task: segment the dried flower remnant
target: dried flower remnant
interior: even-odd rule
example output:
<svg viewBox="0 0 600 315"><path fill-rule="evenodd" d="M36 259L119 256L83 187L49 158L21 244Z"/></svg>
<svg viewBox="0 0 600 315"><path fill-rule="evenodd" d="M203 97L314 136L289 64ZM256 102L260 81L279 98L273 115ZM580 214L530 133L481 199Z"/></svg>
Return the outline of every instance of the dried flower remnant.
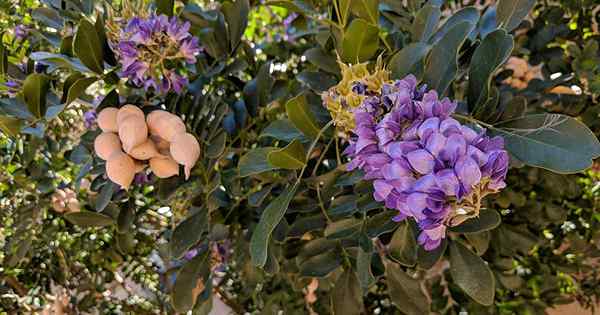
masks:
<svg viewBox="0 0 600 315"><path fill-rule="evenodd" d="M153 89L160 93L166 93L170 91L180 93L189 81L181 71L186 64L194 64L200 51L198 39L189 33L190 22L181 23L176 17L169 18L165 15L151 15L147 18L139 17L132 17L120 33L118 42L114 44L122 67L121 77L127 77L134 85L147 89Z"/></svg>
<svg viewBox="0 0 600 315"><path fill-rule="evenodd" d="M418 88L416 78L410 75L390 84L384 84L379 93L365 96L364 100L353 112L356 125L348 147L344 153L351 158L348 169L362 169L365 173L365 179L373 180L374 198L378 201L384 202L386 207L400 212L393 220L398 221L411 217L416 220L421 231L417 241L428 251L438 247L445 236L447 227L458 225L467 219L478 215L483 197L504 188L509 159L508 153L504 149L503 139L498 137L491 138L485 135L485 131L477 132L451 117L457 104L446 98L440 100L435 90L426 91L425 87Z"/></svg>
<svg viewBox="0 0 600 315"><path fill-rule="evenodd" d="M541 72L542 68L542 64L535 66L530 66L526 60L518 57L514 57L510 57L506 64L505 68L513 71L513 74L508 78L504 80L504 83L508 84L517 89L525 89L528 85L529 81L536 78L540 79L543 77Z"/></svg>
<svg viewBox="0 0 600 315"><path fill-rule="evenodd" d="M352 110L360 105L367 96L378 92L382 88L384 84L389 83L389 73L384 67L380 58L378 61L373 72L369 71L367 63L362 63L354 65L347 65L338 61L341 71L342 79L338 84L322 94L322 99L324 104L331 114L335 124L339 131L347 135L350 135L355 126L354 116Z"/></svg>

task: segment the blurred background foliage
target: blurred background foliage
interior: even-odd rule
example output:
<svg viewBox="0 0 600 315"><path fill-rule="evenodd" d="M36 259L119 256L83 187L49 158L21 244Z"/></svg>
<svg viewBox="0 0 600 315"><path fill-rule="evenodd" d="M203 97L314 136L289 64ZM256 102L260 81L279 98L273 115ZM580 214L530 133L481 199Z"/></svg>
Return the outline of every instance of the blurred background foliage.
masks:
<svg viewBox="0 0 600 315"><path fill-rule="evenodd" d="M340 271L328 278L300 277L293 257L308 240L303 238L304 228L294 231L292 219L301 218L308 229L323 229L325 221L301 213L315 210L292 203L290 225L278 234L265 271L251 264L249 249L250 235L267 203L283 189L278 183L294 179L283 173L262 174L260 179L235 177L240 157L253 147L279 144L261 134L274 121L285 118L285 101L305 90L319 122L329 120L316 94L335 84L339 76L330 29L324 21L333 11L329 1L251 1L247 25L238 48L215 45L219 38L201 37L203 44L210 46L197 66L189 94L183 97L168 96L165 102L175 112L188 115L207 147L214 144L200 185L200 198L193 185L183 185L180 179L139 184L127 194L109 188L98 172L99 166L89 152L96 129L85 126L84 113L95 105L102 106L115 85L92 86L54 119L30 121L19 136L0 134L0 248L0 310L9 314L50 311L70 313L126 313L145 314L174 313L169 299L181 267L191 260L209 256L212 288L200 291L217 293L235 312L259 314L328 314L336 299L344 299L331 289ZM363 300L366 314L418 313L424 303L436 314L459 314L463 309L473 314L543 314L551 306L576 302L593 309L600 291L598 268L600 165L594 164L591 170L575 175L559 175L540 169L523 167L510 170L507 190L488 199L487 207L501 212L503 224L497 229L467 236L467 241L482 255L497 278L495 304L486 308L469 299L453 282L446 264L438 264L433 270L416 270L425 289L390 295L385 281L370 286ZM516 28L513 58L494 79L495 85L514 111L561 113L580 118L599 136L600 122L600 6L593 0L536 1L531 14ZM0 0L0 27L9 62L21 68L10 71L14 76L0 78L0 84L35 72L35 61L28 57L32 51L60 52L63 46L56 34L44 31L55 17L49 8L59 1L20 1ZM406 36L421 1L408 1L408 6L398 11L393 0L379 2L377 44L365 61L382 54L387 59L410 42ZM198 254L172 260L167 247L175 226L198 201L199 197L210 210L213 224L195 248ZM117 227L83 227L65 219L65 213L96 209L103 203L103 213L119 222ZM205 23L204 16L196 8L219 9L219 2L175 1L185 19ZM472 4L488 13L493 1L445 1L441 9L442 18ZM123 92L115 103L159 103L163 100L143 97L134 88L119 86ZM458 99L464 99L467 83L463 67L449 93ZM21 23L32 30L26 40L16 40L13 30ZM63 89L68 72L58 72L50 93ZM209 123L224 127L227 137L201 121L212 114L218 119ZM209 103L210 113L191 113L192 108L200 108L197 102ZM374 261L371 266L376 277L383 275L382 261ZM208 303L196 303L196 313L208 312ZM314 180L328 180L325 175L314 168ZM90 1L72 1L85 11ZM416 305L416 310L397 308L393 305ZM73 23L66 23L65 34L72 34ZM386 245L393 236L389 232L381 238ZM285 243L286 233L295 240ZM108 75L97 80L109 81Z"/></svg>

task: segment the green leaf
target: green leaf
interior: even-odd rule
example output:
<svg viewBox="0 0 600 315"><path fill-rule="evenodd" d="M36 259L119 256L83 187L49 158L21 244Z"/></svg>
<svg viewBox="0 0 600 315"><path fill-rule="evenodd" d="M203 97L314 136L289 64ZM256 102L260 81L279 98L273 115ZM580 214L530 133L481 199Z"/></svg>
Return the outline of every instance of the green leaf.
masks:
<svg viewBox="0 0 600 315"><path fill-rule="evenodd" d="M495 280L493 275L487 264L477 255L465 247L459 242L454 241L450 245L450 273L455 283L469 296L478 303L485 305L490 305L494 302L495 288Z"/></svg>
<svg viewBox="0 0 600 315"><path fill-rule="evenodd" d="M1 40L0 41L0 76L5 75L7 74L8 70L8 52ZM3 33L0 33L0 39L3 37Z"/></svg>
<svg viewBox="0 0 600 315"><path fill-rule="evenodd" d="M353 20L352 21L349 27L344 31L340 49L340 54L344 62L353 63L366 61L375 55L379 47L379 28L362 19L358 18Z"/></svg>
<svg viewBox="0 0 600 315"><path fill-rule="evenodd" d="M205 283L209 279L210 269L209 251L205 251L205 252L196 256L188 262L178 271L174 285L171 294L171 299L173 307L178 313L184 314L194 307L197 296L194 296L193 291L197 287L199 282ZM205 286L209 286L207 283Z"/></svg>
<svg viewBox="0 0 600 315"><path fill-rule="evenodd" d="M290 142L297 139L301 141L306 140L302 132L295 128L291 121L288 119L278 119L271 122L262 132L259 137L271 137L278 140L281 140L286 142Z"/></svg>
<svg viewBox="0 0 600 315"><path fill-rule="evenodd" d="M319 47L315 47L307 50L303 54L310 63L316 66L320 69L334 74L339 74L340 70L335 57L329 54Z"/></svg>
<svg viewBox="0 0 600 315"><path fill-rule="evenodd" d="M304 261L299 265L300 275L307 277L325 277L340 266L343 260L343 254L338 250L330 250L326 252L309 258Z"/></svg>
<svg viewBox="0 0 600 315"><path fill-rule="evenodd" d="M327 73L311 71L302 71L301 73L297 74L296 79L300 82L305 85L309 88L318 93L325 91L332 86L336 84L336 80L334 76Z"/></svg>
<svg viewBox="0 0 600 315"><path fill-rule="evenodd" d="M592 160L600 156L600 143L593 133L585 125L575 118L558 114L533 114L502 122L494 126L490 126L489 130L492 135L501 135L505 140L506 149L519 160L528 165L547 169L559 173L574 173L590 168Z"/></svg>
<svg viewBox="0 0 600 315"><path fill-rule="evenodd" d="M473 25L477 25L480 17L479 11L473 7L467 7L458 11L451 16L447 20L430 39L430 44L434 44L446 35L450 29L452 29L456 25L461 22L467 22Z"/></svg>
<svg viewBox="0 0 600 315"><path fill-rule="evenodd" d="M404 272L400 266L392 263L387 263L385 272L388 289L388 293L393 303L404 313L410 315L430 314L430 310L429 303L421 288L419 281L410 277Z"/></svg>
<svg viewBox="0 0 600 315"><path fill-rule="evenodd" d="M490 95L490 89L492 76L500 66L506 62L510 56L513 48L513 37L504 30L498 29L485 37L475 51L471 60L469 70L468 101L469 107L475 114L488 99Z"/></svg>
<svg viewBox="0 0 600 315"><path fill-rule="evenodd" d="M237 48L246 28L248 24L249 4L249 0L237 0L233 3L229 1L223 3L221 9L227 23L230 45L232 51Z"/></svg>
<svg viewBox="0 0 600 315"><path fill-rule="evenodd" d="M477 233L471 233L465 234L465 237L468 241L471 246L475 249L476 253L480 256L484 254L487 250L489 247L490 242L491 238L491 234L488 230L483 232Z"/></svg>
<svg viewBox="0 0 600 315"><path fill-rule="evenodd" d="M367 292L370 286L375 282L375 278L372 273L371 267L372 253L371 251L366 251L361 247L358 248L357 263L357 267L356 265L358 279L363 292ZM371 242L371 240L368 241Z"/></svg>
<svg viewBox="0 0 600 315"><path fill-rule="evenodd" d="M121 207L117 221L117 233L134 233L133 226L136 217L135 212L135 208L133 203L126 203Z"/></svg>
<svg viewBox="0 0 600 315"><path fill-rule="evenodd" d="M278 150L274 150L270 151L267 155L267 161L272 165L277 168L290 169L300 169L306 165L305 159L306 155L304 147L299 140L294 140L283 148Z"/></svg>
<svg viewBox="0 0 600 315"><path fill-rule="evenodd" d="M496 14L497 26L503 28L509 32L516 28L520 23L527 15L534 6L536 2L535 0L499 0L497 4L496 10Z"/></svg>
<svg viewBox="0 0 600 315"><path fill-rule="evenodd" d="M427 42L433 34L436 29L440 19L441 15L440 7L435 5L427 4L420 9L417 13L412 25L411 30L412 40L416 42Z"/></svg>
<svg viewBox="0 0 600 315"><path fill-rule="evenodd" d="M376 25L379 23L379 12L378 8L379 4L379 0L349 0L351 5L350 7L353 14L370 22L371 24Z"/></svg>
<svg viewBox="0 0 600 315"><path fill-rule="evenodd" d="M40 7L34 9L31 14L32 18L39 21L48 26L55 29L60 30L63 28L64 20L57 11L49 8L44 7Z"/></svg>
<svg viewBox="0 0 600 315"><path fill-rule="evenodd" d="M99 212L103 211L110 202L114 193L118 190L118 186L110 181L107 181L103 186L96 200L95 205L95 210Z"/></svg>
<svg viewBox="0 0 600 315"><path fill-rule="evenodd" d="M363 303L363 297L356 274L352 270L348 268L339 276L334 285L331 296L331 302L333 309L333 314L348 315L358 315L362 314L364 306Z"/></svg>
<svg viewBox="0 0 600 315"><path fill-rule="evenodd" d="M169 16L173 16L174 8L174 0L156 0L156 13L159 14L163 14Z"/></svg>
<svg viewBox="0 0 600 315"><path fill-rule="evenodd" d="M67 99L65 104L67 105L71 103L77 99L80 96L84 94L86 90L89 86L97 81L97 78L93 77L90 77L86 78L81 78L75 81L70 87L68 91L68 94Z"/></svg>
<svg viewBox="0 0 600 315"><path fill-rule="evenodd" d="M436 90L440 95L444 94L450 84L454 79L457 73L458 67L458 51L466 39L468 34L473 30L474 26L468 22L460 22L449 30L447 34L438 41L433 47L425 66L424 82L431 88Z"/></svg>
<svg viewBox="0 0 600 315"><path fill-rule="evenodd" d="M313 114L310 110L308 105L304 94L301 94L287 101L286 105L286 110L288 117L296 128L300 130L305 135L311 139L315 139L319 133L320 129L317 124L316 119Z"/></svg>
<svg viewBox="0 0 600 315"><path fill-rule="evenodd" d="M29 57L33 60L41 62L43 64L52 65L58 68L65 68L81 72L90 72L91 70L80 62L78 59L70 57L66 55L53 53L43 52L32 52Z"/></svg>
<svg viewBox="0 0 600 315"><path fill-rule="evenodd" d="M314 16L315 12L314 8L307 2L303 0L297 0L293 1L287 0L270 0L265 2L265 5L272 6L276 6L283 7L291 11L307 16Z"/></svg>
<svg viewBox="0 0 600 315"><path fill-rule="evenodd" d="M450 231L460 233L477 233L491 230L497 227L501 222L501 218L497 211L492 209L481 209L479 215L479 216L469 219L457 226L449 228Z"/></svg>
<svg viewBox="0 0 600 315"><path fill-rule="evenodd" d="M207 209L199 209L193 214L185 219L177 225L173 231L169 245L170 253L173 258L179 258L183 256L185 252L202 239L204 232L206 232L208 228L208 224Z"/></svg>
<svg viewBox="0 0 600 315"><path fill-rule="evenodd" d="M46 95L50 88L50 79L47 75L35 73L28 75L23 84L22 92L26 104L28 109L34 116L38 118L42 118L45 114L46 110Z"/></svg>
<svg viewBox="0 0 600 315"><path fill-rule="evenodd" d="M11 137L16 137L22 129L23 125L22 121L20 119L7 116L0 116L0 129L6 136Z"/></svg>
<svg viewBox="0 0 600 315"><path fill-rule="evenodd" d="M74 54L80 59L83 64L96 73L102 74L104 69L103 62L104 59L103 54L104 54L102 44L94 26L94 25L84 18L82 18L79 23L78 29L73 44Z"/></svg>
<svg viewBox="0 0 600 315"><path fill-rule="evenodd" d="M414 74L416 75L423 72L422 68L423 60L429 52L432 47L426 43L418 42L416 43L412 43L402 49L393 55L389 63L389 68L393 79L401 79L410 74Z"/></svg>
<svg viewBox="0 0 600 315"><path fill-rule="evenodd" d="M337 221L328 224L324 231L324 235L329 239L336 239L345 238L358 233L363 222L355 218L348 218Z"/></svg>
<svg viewBox="0 0 600 315"><path fill-rule="evenodd" d="M419 267L426 270L432 268L443 256L446 250L448 242L445 237L440 245L440 246L433 250L429 251L425 250L422 246L419 246L417 252L417 263Z"/></svg>
<svg viewBox="0 0 600 315"><path fill-rule="evenodd" d="M283 217L297 189L297 185L294 185L287 188L264 209L259 222L252 234L252 237L250 243L250 252L252 261L255 266L262 267L265 265L267 258L267 252L269 241L274 230Z"/></svg>
<svg viewBox="0 0 600 315"><path fill-rule="evenodd" d="M85 228L90 227L100 227L112 225L114 223L114 219L106 215L100 213L88 211L82 211L78 212L71 212L64 215L64 218L71 223Z"/></svg>
<svg viewBox="0 0 600 315"><path fill-rule="evenodd" d="M269 164L267 160L268 153L277 148L269 147L264 147L262 148L256 148L251 150L241 157L238 165L240 177L244 177L261 173L267 171L277 169Z"/></svg>
<svg viewBox="0 0 600 315"><path fill-rule="evenodd" d="M221 131L212 139L206 150L206 156L210 158L216 158L220 156L225 150L226 145L227 135L224 131Z"/></svg>
<svg viewBox="0 0 600 315"><path fill-rule="evenodd" d="M403 220L393 235L389 245L389 253L390 257L402 265L407 266L414 266L417 261L417 251L418 247L414 233L412 228L407 220Z"/></svg>

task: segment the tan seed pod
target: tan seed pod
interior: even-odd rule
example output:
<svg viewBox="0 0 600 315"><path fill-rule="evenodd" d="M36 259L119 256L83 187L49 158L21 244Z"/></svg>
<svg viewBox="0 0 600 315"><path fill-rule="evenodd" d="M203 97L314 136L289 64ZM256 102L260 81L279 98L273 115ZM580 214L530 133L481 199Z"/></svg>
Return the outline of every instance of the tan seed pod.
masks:
<svg viewBox="0 0 600 315"><path fill-rule="evenodd" d="M109 179L113 182L119 185L124 189L128 189L132 182L134 178L135 174L135 164L133 159L128 155L120 151L119 151L112 154L109 158L106 163L106 173Z"/></svg>
<svg viewBox="0 0 600 315"><path fill-rule="evenodd" d="M138 116L134 115L130 115L125 118L119 126L119 137L123 145L124 150L128 152L135 147L143 143L147 140L148 135L147 126L144 119Z"/></svg>
<svg viewBox="0 0 600 315"><path fill-rule="evenodd" d="M187 180L190 175L192 167L194 166L200 155L200 146L196 138L192 134L188 133L182 133L175 136L172 141L170 147L170 151L172 158L180 164L184 165L185 176Z"/></svg>
<svg viewBox="0 0 600 315"><path fill-rule="evenodd" d="M149 116L149 120L147 118L148 128L151 134L156 135L169 142L171 142L176 135L181 133L185 133L186 129L185 125L182 120L178 116L165 112Z"/></svg>
<svg viewBox="0 0 600 315"><path fill-rule="evenodd" d="M148 165L139 161L134 161L135 165L135 170L134 168L135 174L136 174L141 172L145 170Z"/></svg>
<svg viewBox="0 0 600 315"><path fill-rule="evenodd" d="M180 174L179 173L179 166L176 161L169 157L157 157L150 159L149 165L151 170L157 177L162 178L166 178Z"/></svg>
<svg viewBox="0 0 600 315"><path fill-rule="evenodd" d="M507 68L513 71L513 77L520 78L524 77L526 72L528 71L529 66L526 60L521 58L515 57L510 57L508 61L507 62L506 68Z"/></svg>
<svg viewBox="0 0 600 315"><path fill-rule="evenodd" d="M69 199L67 203L68 212L79 212L80 210L80 204L78 200L74 198L70 199Z"/></svg>
<svg viewBox="0 0 600 315"><path fill-rule="evenodd" d="M108 107L99 112L97 119L97 122L101 130L105 132L118 132L117 119L118 109L114 107Z"/></svg>
<svg viewBox="0 0 600 315"><path fill-rule="evenodd" d="M140 144L133 148L128 152L127 153L132 157L138 160L147 160L160 154L157 149L155 143L148 138L144 143Z"/></svg>
<svg viewBox="0 0 600 315"><path fill-rule="evenodd" d="M549 91L549 93L557 94L561 94L576 95L575 91L572 89L566 86L556 86Z"/></svg>
<svg viewBox="0 0 600 315"><path fill-rule="evenodd" d="M121 151L121 142L118 135L116 133L108 132L104 132L97 136L94 142L94 148L96 155L100 157L101 159L106 160L116 151Z"/></svg>
<svg viewBox="0 0 600 315"><path fill-rule="evenodd" d="M120 127L121 124L126 117L132 115L140 117L145 120L145 116L143 111L138 107L134 105L125 105L119 109L116 117L117 125Z"/></svg>
<svg viewBox="0 0 600 315"><path fill-rule="evenodd" d="M161 151L162 150L169 150L170 148L170 143L159 136L155 135L151 135L150 138L155 144L157 149L157 150Z"/></svg>
<svg viewBox="0 0 600 315"><path fill-rule="evenodd" d="M154 124L158 119L167 117L176 116L172 114L171 113L164 110L155 110L151 112L146 116L146 121L148 125L154 125ZM148 129L152 130L151 128Z"/></svg>

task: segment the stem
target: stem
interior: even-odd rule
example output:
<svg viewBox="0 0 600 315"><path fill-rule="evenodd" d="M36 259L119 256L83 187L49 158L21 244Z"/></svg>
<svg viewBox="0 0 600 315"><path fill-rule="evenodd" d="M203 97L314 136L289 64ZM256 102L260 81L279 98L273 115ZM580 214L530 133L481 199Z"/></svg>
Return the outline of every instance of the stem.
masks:
<svg viewBox="0 0 600 315"><path fill-rule="evenodd" d="M461 114L455 113L451 115L456 118L486 127L487 128L494 128L494 126L490 124L483 122L474 118L470 116L466 116Z"/></svg>

